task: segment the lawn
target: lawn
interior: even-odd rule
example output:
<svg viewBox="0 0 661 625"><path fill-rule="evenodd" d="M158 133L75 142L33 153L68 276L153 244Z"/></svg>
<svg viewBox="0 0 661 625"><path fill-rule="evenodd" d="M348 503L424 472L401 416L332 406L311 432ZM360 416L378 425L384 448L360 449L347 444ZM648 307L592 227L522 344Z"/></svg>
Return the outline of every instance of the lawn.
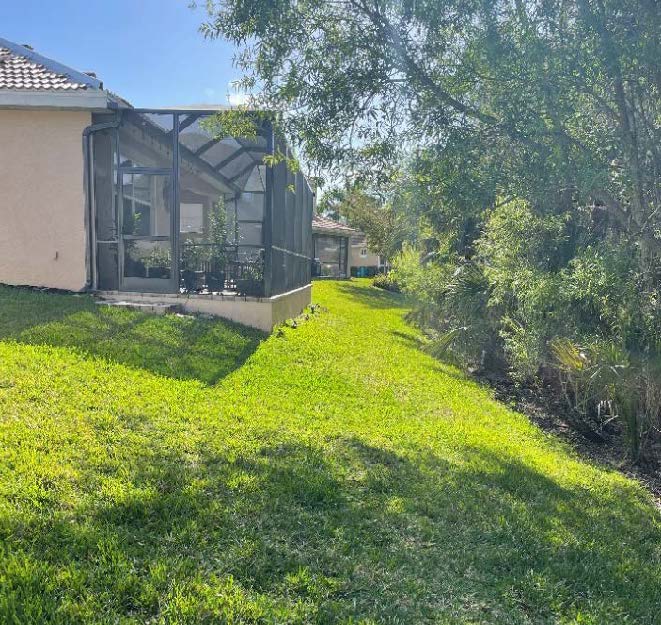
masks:
<svg viewBox="0 0 661 625"><path fill-rule="evenodd" d="M315 283L312 298L323 307L301 323L269 336L221 321L175 316L158 317L97 306L88 298L0 288L0 623L228 623L283 623L587 624L661 624L661 522L651 499L641 487L619 474L581 460L565 444L542 432L458 371L420 352L419 334L404 322L405 302L362 281Z"/></svg>

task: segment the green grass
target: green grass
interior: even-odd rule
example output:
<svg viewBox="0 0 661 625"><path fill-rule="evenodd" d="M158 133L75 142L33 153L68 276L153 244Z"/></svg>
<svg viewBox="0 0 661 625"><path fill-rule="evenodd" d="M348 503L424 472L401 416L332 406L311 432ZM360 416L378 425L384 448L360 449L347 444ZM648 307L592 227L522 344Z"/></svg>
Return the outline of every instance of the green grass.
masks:
<svg viewBox="0 0 661 625"><path fill-rule="evenodd" d="M451 624L504 623L649 624L661 622L661 523L650 497L634 481L578 459L568 448L492 398L491 392L420 351L418 333L403 322L405 303L398 297L357 281L315 283L312 298L327 309L271 338L226 322L178 317L156 317L96 307L88 298L0 289L0 623L422 623Z"/></svg>

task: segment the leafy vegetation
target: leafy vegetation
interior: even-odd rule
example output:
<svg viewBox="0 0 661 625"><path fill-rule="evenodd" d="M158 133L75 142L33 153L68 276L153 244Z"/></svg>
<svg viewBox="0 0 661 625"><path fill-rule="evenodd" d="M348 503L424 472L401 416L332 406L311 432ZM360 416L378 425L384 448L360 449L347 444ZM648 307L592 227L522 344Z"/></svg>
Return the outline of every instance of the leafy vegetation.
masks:
<svg viewBox="0 0 661 625"><path fill-rule="evenodd" d="M269 337L222 321L172 316L153 317L98 307L88 298L6 289L0 290L0 621L4 623L256 623L503 623L655 624L661 597L661 523L650 497L640 486L619 474L579 460L570 450L491 397L490 392L419 350L423 338L402 319L407 310L403 297L374 288L366 281L315 283L313 299L320 304L306 319Z"/></svg>
<svg viewBox="0 0 661 625"><path fill-rule="evenodd" d="M389 261L400 251L404 243L411 239L417 233L417 229L406 213L366 193L357 187L348 191L343 191L336 188L324 194L317 206L318 212L336 220L341 217L345 218L351 226L364 233L370 250Z"/></svg>
<svg viewBox="0 0 661 625"><path fill-rule="evenodd" d="M348 214L374 228L378 241L389 224L387 241L412 246L401 256L396 280L419 301L415 317L437 336L438 350L472 366L491 367L528 384L541 380L561 388L576 419L597 428L616 418L623 426L632 460L650 459L661 429L661 112L660 105L661 12L659 3L648 0L371 0L305 1L222 0L208 3L210 18L203 31L247 46L240 60L247 88L260 87L256 99L270 109L283 111L284 125L309 159L343 187L335 195ZM573 351L584 355L592 376L575 359L559 357ZM568 353L552 346L572 344Z"/></svg>
<svg viewBox="0 0 661 625"><path fill-rule="evenodd" d="M461 255L441 245L431 257L418 247L405 250L394 262L393 279L419 301L412 319L429 330L436 342L437 353L466 367L479 367L491 371L506 371L519 382L534 385L540 379L556 388L565 401L577 429L599 429L616 418L628 446L629 459L655 462L654 451L661 429L661 314L659 285L644 288L646 279L631 248L610 233L599 241L578 213L540 215L523 201L511 200L486 213L482 233L472 242L470 255Z"/></svg>
<svg viewBox="0 0 661 625"><path fill-rule="evenodd" d="M392 274L388 273L379 273L373 278L372 282L373 286L389 291L396 292L400 292L400 288L397 282L393 278Z"/></svg>

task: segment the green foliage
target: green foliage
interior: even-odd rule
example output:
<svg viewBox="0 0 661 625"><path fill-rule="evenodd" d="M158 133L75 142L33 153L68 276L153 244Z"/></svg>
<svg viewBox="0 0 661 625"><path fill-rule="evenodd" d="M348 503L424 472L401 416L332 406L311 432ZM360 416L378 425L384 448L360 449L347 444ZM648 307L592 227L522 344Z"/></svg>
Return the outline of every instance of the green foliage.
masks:
<svg viewBox="0 0 661 625"><path fill-rule="evenodd" d="M658 384L648 378L659 358L660 316L658 306L659 284L640 289L645 282L639 266L638 250L625 238L616 239L613 233L599 240L583 213L536 213L527 202L515 200L501 203L484 214L481 236L475 240L471 261L450 255L434 255L428 264L420 264L420 255L403 254L395 263L400 285L419 299L416 321L437 335L438 355L455 359L465 365L501 369L505 362L515 380L526 382L542 377L560 388L578 424L602 424L616 417L622 425L632 459L636 460L652 448L661 420L657 399Z"/></svg>
<svg viewBox="0 0 661 625"><path fill-rule="evenodd" d="M401 291L401 290L397 282L392 273L378 273L372 280L372 284L376 287L384 290L397 293Z"/></svg>
<svg viewBox="0 0 661 625"><path fill-rule="evenodd" d="M537 215L522 201L504 202L489 213L486 219L483 234L476 242L476 260L483 267L489 290L488 306L497 321L494 326L502 341L504 351L516 379L528 379L534 377L545 362L547 341L562 327L564 310L559 301L560 280L556 270L562 262L562 248L567 238L568 215Z"/></svg>
<svg viewBox="0 0 661 625"><path fill-rule="evenodd" d="M538 430L527 419L494 400L491 392L418 350L423 337L404 322L405 299L372 287L368 280L314 283L315 314L271 337L224 321L172 315L159 316L99 307L87 296L59 295L7 288L0 291L0 622L27 625L85 623L227 624L436 623L513 625L569 623L656 623L659 608L661 525L653 501L641 486L620 474L580 460L566 446Z"/></svg>
<svg viewBox="0 0 661 625"><path fill-rule="evenodd" d="M200 271L204 263L209 257L209 250L207 246L199 245L194 239L186 239L181 245L181 269L184 271L192 271L190 272Z"/></svg>
<svg viewBox="0 0 661 625"><path fill-rule="evenodd" d="M317 202L316 209L318 214L323 215L327 215L330 219L338 220L340 216L339 206L345 196L345 192L335 186L323 192Z"/></svg>
<svg viewBox="0 0 661 625"><path fill-rule="evenodd" d="M217 113L202 118L199 122L201 128L215 138L232 137L236 137L255 140L258 136L259 125L269 118L264 112L238 108L233 109L216 112Z"/></svg>
<svg viewBox="0 0 661 625"><path fill-rule="evenodd" d="M634 360L629 353L609 343L597 343L581 348L568 339L556 339L550 345L559 370L562 389L568 402L578 414L585 418L596 411L612 418L619 418L623 425L626 439L632 458L637 459L661 421L661 360L659 356Z"/></svg>
<svg viewBox="0 0 661 625"><path fill-rule="evenodd" d="M635 254L629 246L615 243L611 241L604 241L598 246L589 245L579 251L563 272L563 296L566 300L568 309L582 333L595 331L602 335L620 337L620 342L636 349L641 349L654 330L645 323L642 312L650 310L651 304L637 286L639 278Z"/></svg>
<svg viewBox="0 0 661 625"><path fill-rule="evenodd" d="M210 250L210 257L209 259L214 270L219 271L224 270L227 260L227 248L228 238L227 217L224 200L221 196L214 204L209 216L209 234L208 239L213 245Z"/></svg>
<svg viewBox="0 0 661 625"><path fill-rule="evenodd" d="M143 264L148 270L154 268L171 268L171 252L169 247L156 245L152 249L149 254L142 259Z"/></svg>
<svg viewBox="0 0 661 625"><path fill-rule="evenodd" d="M580 347L567 338L551 340L550 347L561 376L562 387L568 402L572 404L576 412L584 417L588 416L595 406L607 406L608 412L612 412L612 406L608 405L617 398L617 387L624 371L629 365L627 354L611 345L596 343L588 347Z"/></svg>
<svg viewBox="0 0 661 625"><path fill-rule="evenodd" d="M390 184L403 159L414 159L418 180L432 188L436 217L473 237L480 232L468 222L500 195L523 198L548 211L563 212L579 205L597 204L607 217L657 251L661 245L657 236L660 183L658 62L661 15L655 2L640 0L518 2L511 0L484 2L426 0L417 2L348 0L264 3L260 0L208 2L209 21L201 28L206 37L224 37L239 45L249 42L238 61L245 73L244 86L260 86L254 102L270 110L284 111L282 126L316 164L354 179Z"/></svg>
<svg viewBox="0 0 661 625"><path fill-rule="evenodd" d="M487 283L481 268L470 262L463 262L456 265L451 262L438 262L438 259L411 247L405 247L403 251L394 261L391 273L404 292L412 296L417 305L408 317L418 325L426 329L430 339L428 350L436 356L447 358L467 367L483 365L485 359L493 357L494 349L487 349L491 341L489 314L487 310Z"/></svg>
<svg viewBox="0 0 661 625"><path fill-rule="evenodd" d="M423 264L421 260L423 256L423 251L410 245L405 245L401 253L393 261L393 266L390 274L395 281L400 284L404 292L416 296L421 304L433 305L439 299L444 275L444 268L434 264Z"/></svg>
<svg viewBox="0 0 661 625"><path fill-rule="evenodd" d="M346 217L350 225L365 233L370 250L388 260L392 259L397 252L401 250L403 244L411 239L415 228L406 214L395 209L390 203L386 203L374 196L367 193L359 188L355 188L350 191L342 194L337 206L338 214Z"/></svg>

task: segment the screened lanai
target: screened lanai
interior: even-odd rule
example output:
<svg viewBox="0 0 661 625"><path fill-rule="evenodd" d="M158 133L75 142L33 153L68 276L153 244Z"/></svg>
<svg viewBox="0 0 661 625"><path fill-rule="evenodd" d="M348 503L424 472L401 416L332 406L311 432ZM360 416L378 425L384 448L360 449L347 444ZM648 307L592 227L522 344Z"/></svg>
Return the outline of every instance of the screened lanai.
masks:
<svg viewBox="0 0 661 625"><path fill-rule="evenodd" d="M303 174L290 172L284 159L269 167L263 162L266 154L289 152L283 139L274 134L272 124L262 116L254 115L255 132L249 137L225 136L216 110L152 110L126 109L95 117L91 148L92 219L95 227L91 250L94 288L98 290L155 293L210 294L215 293L270 297L309 284L311 274L313 194Z"/></svg>

